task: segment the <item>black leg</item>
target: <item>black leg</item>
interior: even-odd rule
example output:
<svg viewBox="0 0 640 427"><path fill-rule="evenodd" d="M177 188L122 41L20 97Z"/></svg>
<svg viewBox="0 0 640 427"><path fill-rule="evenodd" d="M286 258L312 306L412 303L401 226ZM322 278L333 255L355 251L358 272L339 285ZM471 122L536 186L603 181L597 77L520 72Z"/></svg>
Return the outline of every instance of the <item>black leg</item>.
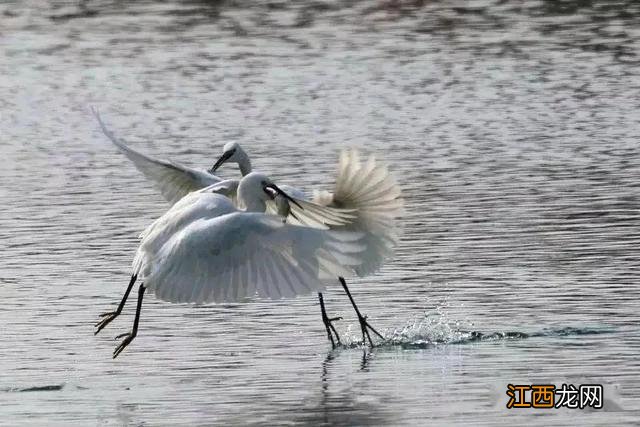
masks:
<svg viewBox="0 0 640 427"><path fill-rule="evenodd" d="M338 344L341 344L339 336L335 328L332 323L333 321L341 319L341 317L332 318L328 318L325 307L322 293L318 292L318 296L321 309L322 319L326 329L328 337L332 345L332 348L335 348L336 346L332 333L334 333Z"/></svg>
<svg viewBox="0 0 640 427"><path fill-rule="evenodd" d="M94 333L94 335L98 334L101 330L117 317L121 314L123 308L127 300L133 286L137 278L135 273L132 277L123 297L116 310L117 311L107 312L100 314L101 320L95 325L97 329Z"/></svg>
<svg viewBox="0 0 640 427"><path fill-rule="evenodd" d="M114 350L113 357L115 359L133 340L137 334L138 326L141 312L142 304L144 293L146 289L143 284L141 284L138 291L138 296L137 307L133 327L131 332L122 334L116 337L115 339L125 337L118 347Z"/></svg>
<svg viewBox="0 0 640 427"><path fill-rule="evenodd" d="M365 344L367 339L372 347L374 346L373 342L369 333L369 329L371 331L384 341L385 338L367 322L367 317L362 315L357 306L348 288L345 280L342 276L338 278L344 289L358 317L361 328L363 339L363 344Z"/></svg>

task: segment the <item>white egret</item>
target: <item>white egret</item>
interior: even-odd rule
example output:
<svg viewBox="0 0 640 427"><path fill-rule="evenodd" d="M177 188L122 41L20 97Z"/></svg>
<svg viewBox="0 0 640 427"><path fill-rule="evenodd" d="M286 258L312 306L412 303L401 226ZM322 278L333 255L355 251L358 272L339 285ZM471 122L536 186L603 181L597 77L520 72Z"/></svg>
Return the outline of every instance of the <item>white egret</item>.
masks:
<svg viewBox="0 0 640 427"><path fill-rule="evenodd" d="M283 223L281 217L264 213L266 204L276 193L296 204L293 200L264 175L251 172L240 180L236 195L247 209L239 210L225 194L231 189L223 182L191 193L183 198L144 231L133 262L133 273L127 289L117 309L102 315L103 319L97 325L97 333L119 315L135 282L140 279L136 314L132 330L116 338L125 338L114 351L113 358L117 357L136 337L145 290L150 289L160 299L177 303L237 302L256 296L274 299L294 297L301 294L323 290L327 282L337 276L350 275L362 262L361 254L366 247L360 242L364 233L345 231L336 231Z"/></svg>
<svg viewBox="0 0 640 427"><path fill-rule="evenodd" d="M386 259L391 256L399 238L398 219L404 209L399 186L386 167L376 162L374 157L370 156L366 162L361 162L357 150L343 150L340 156L337 177L333 193L325 191L320 192L316 191L310 205L318 211L322 206L353 214L355 218L339 222L331 222L325 212L310 212L310 209L300 211L297 206L279 203L278 212L282 215L288 215L287 223L315 226L323 224L334 230L347 230L364 232L366 249L364 253L364 262L355 269L359 277L364 277L378 270ZM373 345L369 330L383 339L382 335L368 323L367 318L359 310L343 277L338 278L354 309L359 321L364 343L366 339ZM340 339L330 319L326 316L322 293L318 295L329 340L335 345L331 332L335 333L336 339L340 344ZM210 171L214 172L231 157L225 152ZM291 190L287 186L286 191L291 194ZM334 210L327 210L330 216Z"/></svg>
<svg viewBox="0 0 640 427"><path fill-rule="evenodd" d="M392 253L398 241L398 218L401 214L403 205L399 187L385 166L380 164L372 157L362 164L356 151L342 151L340 159L334 192L316 192L310 205L304 205L304 195L300 190L284 185L280 187L296 198L298 205L289 205L281 196L275 197L275 203L268 203L269 211L283 215L289 223L313 226L327 226L333 229L354 230L364 232L366 245L365 262L356 269L357 274L362 277L375 272ZM95 115L104 133L134 164L140 171L158 187L165 198L171 203L175 203L190 192L222 180L213 173L225 163L237 163L243 177L252 172L252 167L249 157L238 143L232 142L225 144L222 155L208 171L192 169L172 161L158 160L133 150L110 132L94 109ZM366 337L373 346L368 330L372 331L384 340L382 335L372 327L357 306L344 279L339 277L340 282L350 300L359 320L364 342ZM322 294L318 293L322 317L330 341L334 347L333 331L339 344L340 339L332 323L333 319L327 317ZM235 190L232 185L226 194L235 201ZM322 210L318 205L335 209Z"/></svg>

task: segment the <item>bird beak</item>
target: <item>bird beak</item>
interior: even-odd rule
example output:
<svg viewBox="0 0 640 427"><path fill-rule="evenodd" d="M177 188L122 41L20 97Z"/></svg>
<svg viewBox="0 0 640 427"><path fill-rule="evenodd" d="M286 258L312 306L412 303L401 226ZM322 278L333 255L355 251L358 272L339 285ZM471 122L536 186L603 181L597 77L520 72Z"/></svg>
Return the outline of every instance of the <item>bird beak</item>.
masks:
<svg viewBox="0 0 640 427"><path fill-rule="evenodd" d="M274 184L270 184L265 187L274 191L278 194L284 197L285 199L299 207L301 209L303 209L301 205L294 199L288 195L282 190Z"/></svg>
<svg viewBox="0 0 640 427"><path fill-rule="evenodd" d="M211 173L213 173L223 164L234 154L234 150L230 150L223 153L221 157L220 157L209 171Z"/></svg>

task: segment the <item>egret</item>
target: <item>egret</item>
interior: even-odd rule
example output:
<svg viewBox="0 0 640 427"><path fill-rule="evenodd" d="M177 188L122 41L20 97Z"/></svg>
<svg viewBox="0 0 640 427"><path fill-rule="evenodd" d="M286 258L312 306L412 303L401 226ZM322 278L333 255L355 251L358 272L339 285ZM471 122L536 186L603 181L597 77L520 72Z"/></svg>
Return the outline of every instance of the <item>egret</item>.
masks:
<svg viewBox="0 0 640 427"><path fill-rule="evenodd" d="M403 203L398 185L385 166L377 163L373 156L362 164L356 151L343 151L340 157L336 183L333 193L325 191L315 193L310 205L299 208L305 201L304 192L289 186L280 186L291 196L295 196L297 204L290 204L280 195L276 195L275 200L266 202L268 211L282 215L288 223L359 231L365 234L366 251L365 262L355 270L361 278L378 270L386 259L391 256L399 238L398 218L402 212ZM248 155L237 142L230 142L224 145L223 153L208 171L193 169L172 161L155 159L131 149L108 129L97 112L93 110L103 132L112 143L131 160L142 173L156 185L166 199L173 204L192 191L223 181L214 174L224 163L236 163L244 177L252 172L252 165ZM369 330L382 339L382 335L369 324L366 317L359 310L343 277L338 278L358 317L364 344L366 338L373 347ZM327 317L322 293L318 293L322 317L328 338L335 348L332 332L340 344L340 338L332 322L339 319ZM232 184L226 193L236 204L235 191ZM331 210L318 211L318 206L335 208ZM356 216L349 216L350 211ZM345 222L345 216L350 218Z"/></svg>
<svg viewBox="0 0 640 427"><path fill-rule="evenodd" d="M296 205L282 204L279 199L275 199L280 215L288 216L287 223L315 226L323 224L334 230L361 231L365 236L364 241L366 248L364 255L364 262L356 268L357 275L363 277L371 274L379 269L385 260L391 256L399 238L398 219L404 209L400 188L385 166L378 163L372 155L363 164L356 150L343 150L340 156L336 183L333 193L326 191L316 191L310 205L316 209L320 207L332 208L342 212L353 213L354 218L343 222L330 222L323 212L298 211ZM352 305L360 323L363 343L368 339L370 345L374 346L369 330L384 340L383 336L368 323L367 317L361 313L343 277L338 278ZM323 319L329 340L335 348L335 344L331 331L335 334L336 340L340 344L340 338L332 323L336 318L331 319L326 316L322 293L318 293ZM210 171L214 172L227 161L242 161L243 157L247 157L243 150L241 160L235 160L233 154L229 156L226 145L226 149ZM297 190L286 187L289 194ZM232 150L237 150L238 144L234 144Z"/></svg>
<svg viewBox="0 0 640 427"><path fill-rule="evenodd" d="M284 223L280 217L265 213L266 203L278 194L295 204L295 200L291 198L263 174L251 173L241 179L237 188L238 199L247 207L240 211L225 194L230 190L223 182L188 194L144 231L132 265L132 277L117 310L101 314L103 318L97 325L97 333L119 316L136 281L140 280L135 318L131 331L116 337L124 338L114 351L114 359L130 344L137 334L144 294L148 289L162 300L179 303L238 302L257 295L269 299L289 298L306 293L323 290L328 281L338 276L351 275L362 262L361 253L366 249L362 243L363 233L352 231L337 231Z"/></svg>

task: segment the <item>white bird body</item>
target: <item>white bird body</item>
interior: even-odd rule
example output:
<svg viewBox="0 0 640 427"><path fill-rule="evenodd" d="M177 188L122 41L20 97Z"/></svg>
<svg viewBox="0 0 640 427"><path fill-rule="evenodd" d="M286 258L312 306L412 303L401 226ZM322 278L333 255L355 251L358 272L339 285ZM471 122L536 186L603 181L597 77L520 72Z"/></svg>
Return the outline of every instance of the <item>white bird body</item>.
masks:
<svg viewBox="0 0 640 427"><path fill-rule="evenodd" d="M332 331L340 344L339 336L325 310L322 293L326 283L338 277L358 316L363 336L373 345L369 330L384 339L369 323L358 309L342 276L367 275L378 270L397 244L399 233L397 222L403 204L397 184L385 166L370 157L366 163L361 163L357 152L346 150L341 153L334 192L316 192L310 202L300 190L286 186L286 192L269 181L264 175L252 172L250 159L237 143L226 143L222 155L209 171L193 169L173 162L155 159L133 150L113 135L94 110L103 132L161 192L172 205L166 213L143 231L133 264L134 273L117 310L102 314L95 334L120 315L134 283L141 278L135 321L131 332L119 336L125 338L113 353L116 358L136 336L145 289L150 289L161 299L172 302L233 302L256 296L273 299L286 298L317 291L328 338L335 347ZM242 180L222 180L212 173L226 161L237 163L243 175Z"/></svg>
<svg viewBox="0 0 640 427"><path fill-rule="evenodd" d="M253 173L241 179L238 195L247 206L248 211L238 210L231 200L215 191L215 187L191 193L183 198L145 231L133 264L134 274L161 299L172 302L204 303L209 302L233 302L256 296L273 299L286 298L324 289L326 282L339 276L352 275L354 267L362 263L358 255L365 247L358 242L363 233L327 231L316 228L286 224L277 216L264 214L264 202L268 196L261 191L260 180L266 179L264 175Z"/></svg>
<svg viewBox="0 0 640 427"><path fill-rule="evenodd" d="M315 191L309 205L301 204L306 207L301 210L279 197L267 202L267 212L286 216L288 223L316 227L365 232L364 242L367 247L362 264L356 268L357 274L362 277L375 272L383 265L384 261L393 255L393 251L399 240L400 230L397 220L403 212L403 203L400 189L384 164L379 164L372 155L363 163L356 150L343 150L340 155L336 182L333 192ZM222 182L220 178L210 172L181 166L175 162L155 159L133 150L115 136L105 125L98 114L94 112L103 132L134 164L140 171L158 187L165 198L173 204L191 192ZM222 156L213 167L213 171L226 162L237 163L244 177L253 170L249 157L239 144L231 142L224 145ZM283 184L282 190L300 202L308 201L303 191ZM236 198L237 180L236 185L225 193L239 208L245 208Z"/></svg>

